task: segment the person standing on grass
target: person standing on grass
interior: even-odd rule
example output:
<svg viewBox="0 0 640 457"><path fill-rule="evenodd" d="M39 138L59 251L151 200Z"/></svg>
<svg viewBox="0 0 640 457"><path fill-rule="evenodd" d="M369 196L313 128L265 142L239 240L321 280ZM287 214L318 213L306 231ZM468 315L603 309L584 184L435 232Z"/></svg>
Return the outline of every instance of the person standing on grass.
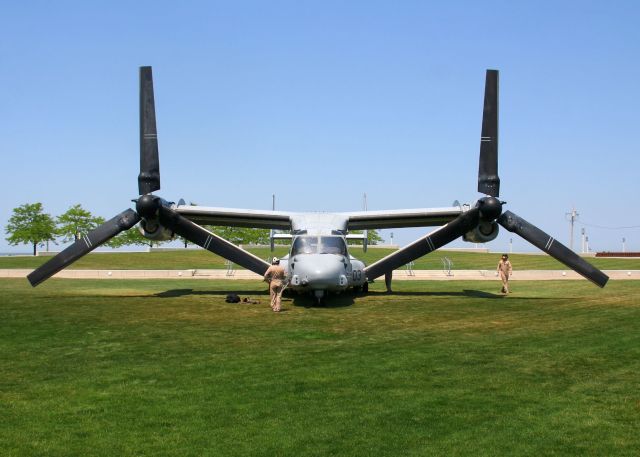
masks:
<svg viewBox="0 0 640 457"><path fill-rule="evenodd" d="M269 287L271 300L271 307L274 312L280 312L281 308L281 298L284 287L285 276L286 274L284 268L279 265L280 261L276 256L272 260L272 264L265 273L264 280L269 283Z"/></svg>
<svg viewBox="0 0 640 457"><path fill-rule="evenodd" d="M508 254L503 254L499 263L497 267L497 270L499 274L503 284L501 292L505 294L509 294L508 281L512 273L512 267L511 263L508 259Z"/></svg>

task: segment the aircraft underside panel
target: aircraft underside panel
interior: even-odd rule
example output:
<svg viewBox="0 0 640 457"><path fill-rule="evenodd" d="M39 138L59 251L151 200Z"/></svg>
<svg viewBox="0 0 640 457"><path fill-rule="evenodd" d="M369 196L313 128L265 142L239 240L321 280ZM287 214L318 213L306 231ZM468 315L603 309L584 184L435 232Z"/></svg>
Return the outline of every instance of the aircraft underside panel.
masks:
<svg viewBox="0 0 640 457"><path fill-rule="evenodd" d="M291 217L292 213L275 211L265 211L245 209L221 208L198 206L179 205L174 207L175 211L193 222L202 225L225 226L230 226L287 230L291 230Z"/></svg>
<svg viewBox="0 0 640 457"><path fill-rule="evenodd" d="M365 211L348 213L348 230L384 229L393 228L418 227L441 226L451 221L461 214L464 210L459 206L454 207L400 210L380 211Z"/></svg>

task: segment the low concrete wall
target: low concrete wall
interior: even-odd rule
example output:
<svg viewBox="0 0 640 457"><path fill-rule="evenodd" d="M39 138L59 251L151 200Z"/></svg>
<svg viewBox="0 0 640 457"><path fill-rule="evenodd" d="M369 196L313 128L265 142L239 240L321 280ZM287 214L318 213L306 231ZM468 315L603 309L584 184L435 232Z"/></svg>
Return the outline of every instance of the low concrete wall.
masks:
<svg viewBox="0 0 640 457"><path fill-rule="evenodd" d="M61 271L54 276L58 278L81 279L213 279L246 280L260 280L261 276L247 270L235 270L229 275L225 269L179 270L77 270L70 269ZM412 275L405 270L395 270L392 280L489 280L495 281L499 278L494 270L453 270L450 275L438 270L414 270ZM511 280L581 280L585 278L570 270L518 270L513 273ZM604 272L613 280L640 280L640 270L605 270ZM28 269L0 269L0 277L7 278L25 278L32 270Z"/></svg>

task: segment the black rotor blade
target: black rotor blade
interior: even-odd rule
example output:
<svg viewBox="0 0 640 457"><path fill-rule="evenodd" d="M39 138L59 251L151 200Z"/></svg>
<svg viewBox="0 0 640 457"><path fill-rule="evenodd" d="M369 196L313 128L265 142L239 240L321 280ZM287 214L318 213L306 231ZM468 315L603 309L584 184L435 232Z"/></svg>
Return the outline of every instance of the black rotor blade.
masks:
<svg viewBox="0 0 640 457"><path fill-rule="evenodd" d="M604 273L587 262L571 250L544 232L525 220L510 211L506 211L496 221L506 229L517 234L532 244L591 281L600 287L604 287L609 278Z"/></svg>
<svg viewBox="0 0 640 457"><path fill-rule="evenodd" d="M394 270L402 266L447 244L466 233L478 225L479 217L479 212L478 208L473 208L442 227L419 239L407 246L372 264L364 269L365 275L370 281L384 274Z"/></svg>
<svg viewBox="0 0 640 457"><path fill-rule="evenodd" d="M498 92L499 78L497 70L487 70L486 75L483 117L481 137L478 182L478 192L495 197L499 197L500 180L498 174Z"/></svg>
<svg viewBox="0 0 640 457"><path fill-rule="evenodd" d="M140 221L140 218L136 212L131 209L127 209L90 232L78 240L41 266L28 275L27 277L32 286L36 286L96 248L121 232L127 230Z"/></svg>
<svg viewBox="0 0 640 457"><path fill-rule="evenodd" d="M139 194L142 195L153 192L160 189L160 179L158 147L156 122L154 96L153 87L152 68L148 66L146 67L140 67L140 173L138 177L139 190Z"/></svg>
<svg viewBox="0 0 640 457"><path fill-rule="evenodd" d="M178 213L165 206L160 206L159 211L160 223L169 228L179 235L211 252L216 254L260 275L264 275L269 265L267 262L220 237L212 233L182 216Z"/></svg>

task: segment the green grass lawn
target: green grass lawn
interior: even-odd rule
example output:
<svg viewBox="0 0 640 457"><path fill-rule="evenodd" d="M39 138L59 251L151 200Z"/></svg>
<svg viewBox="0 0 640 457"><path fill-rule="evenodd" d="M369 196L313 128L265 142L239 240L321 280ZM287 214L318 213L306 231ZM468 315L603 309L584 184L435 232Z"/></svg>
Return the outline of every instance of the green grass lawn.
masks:
<svg viewBox="0 0 640 457"><path fill-rule="evenodd" d="M77 269L217 269L226 268L224 259L204 250L187 249L189 250L129 253L91 253L69 267ZM442 258L447 257L453 261L453 269L462 270L476 269L480 270L495 269L499 259L499 254L439 250L416 261L413 269L438 270L443 268ZM510 258L515 269L525 270L550 269L566 269L566 267L547 255L534 255L512 254ZM589 262L601 269L640 269L640 258L587 258ZM48 257L19 256L21 257L0 257L0 268L35 268L46 261ZM370 264L392 252L388 249L369 249L367 253L363 253L361 248L353 247L350 251L352 255ZM268 248L250 250L261 258L266 259L274 255L283 257L287 252L287 248L280 247L272 254Z"/></svg>
<svg viewBox="0 0 640 457"><path fill-rule="evenodd" d="M614 281L601 290L584 281L516 282L512 296L497 296L498 282L395 282L393 295L383 294L384 282L373 283L370 295L333 297L327 307L312 307L307 299L285 299L283 314L270 312L263 283L247 281L164 280L115 281L53 279L34 290L23 280L0 279L0 447L3 455L91 456L132 455L298 456L553 455L639 455L640 439L640 284L635 281ZM258 305L225 304L224 297L231 290L262 300Z"/></svg>

